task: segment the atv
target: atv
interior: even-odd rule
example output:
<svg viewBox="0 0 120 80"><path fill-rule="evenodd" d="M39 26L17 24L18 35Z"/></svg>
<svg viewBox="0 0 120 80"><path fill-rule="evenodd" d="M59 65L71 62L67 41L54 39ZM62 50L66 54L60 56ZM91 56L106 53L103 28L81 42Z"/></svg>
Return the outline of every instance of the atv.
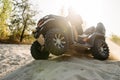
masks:
<svg viewBox="0 0 120 80"><path fill-rule="evenodd" d="M108 59L109 55L109 49L107 43L105 41L105 28L102 23L97 23L100 24L95 27L91 27L85 30L82 35L77 35L78 41L75 40L74 32L71 25L70 24L66 18L61 16L52 15L48 15L44 17L40 19L37 25L36 29L33 33L33 34L36 39L36 41L34 41L31 47L31 54L33 58L37 60L42 59L48 59L50 53L54 55L58 56L63 54L69 49L70 45L75 45L79 47L84 48L84 50L92 51L91 52L92 55L95 59L104 60ZM41 43L39 38L42 34L44 41L44 43Z"/></svg>

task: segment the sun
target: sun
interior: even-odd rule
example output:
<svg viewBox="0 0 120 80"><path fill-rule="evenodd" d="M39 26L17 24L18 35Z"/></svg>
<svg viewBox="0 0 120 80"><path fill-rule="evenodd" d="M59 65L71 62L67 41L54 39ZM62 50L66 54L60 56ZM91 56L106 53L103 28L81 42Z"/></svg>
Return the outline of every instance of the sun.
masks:
<svg viewBox="0 0 120 80"><path fill-rule="evenodd" d="M72 7L76 13L78 13L83 19L88 27L91 26L96 26L96 23L100 21L101 21L101 16L102 16L100 4L101 4L101 1L99 0L66 0L62 1L62 6L64 6L66 14L67 16L67 9L70 7Z"/></svg>

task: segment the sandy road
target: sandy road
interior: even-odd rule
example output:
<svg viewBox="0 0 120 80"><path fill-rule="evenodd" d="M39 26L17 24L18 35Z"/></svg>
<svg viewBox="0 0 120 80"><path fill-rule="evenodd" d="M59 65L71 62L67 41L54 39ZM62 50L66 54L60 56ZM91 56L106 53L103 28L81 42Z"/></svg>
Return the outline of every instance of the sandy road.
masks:
<svg viewBox="0 0 120 80"><path fill-rule="evenodd" d="M13 71L21 67L21 66L25 66L25 65L30 63L31 65L33 61L33 59L30 54L30 45L20 45L6 44L8 45L4 44L0 44L0 78ZM106 40L110 49L110 58L117 60L119 60L120 62L120 47L111 41L111 40L108 39ZM50 63L51 64L50 60L49 62L47 61L44 61L46 62L44 63L48 62L46 65L50 65L49 64L50 61ZM85 62L86 62L86 60L85 61L81 59L79 60ZM88 61L87 63L89 63L89 60L87 60ZM105 65L103 61L102 65L103 64ZM102 63L100 62L98 61L98 63ZM31 75L33 74L28 73ZM37 61L38 63L40 62L38 61ZM86 65L88 64L85 64L85 66ZM30 65L29 67L31 68ZM81 63L83 64L85 63Z"/></svg>
<svg viewBox="0 0 120 80"><path fill-rule="evenodd" d="M32 61L32 58L30 54L30 45L22 45L8 44L0 44L0 77L2 77L7 74L11 72L12 71L13 71L22 66L23 66L28 63Z"/></svg>
<svg viewBox="0 0 120 80"><path fill-rule="evenodd" d="M119 60L120 62L120 46L119 46L113 42L109 39L105 40L107 41L110 51L110 58L117 60Z"/></svg>

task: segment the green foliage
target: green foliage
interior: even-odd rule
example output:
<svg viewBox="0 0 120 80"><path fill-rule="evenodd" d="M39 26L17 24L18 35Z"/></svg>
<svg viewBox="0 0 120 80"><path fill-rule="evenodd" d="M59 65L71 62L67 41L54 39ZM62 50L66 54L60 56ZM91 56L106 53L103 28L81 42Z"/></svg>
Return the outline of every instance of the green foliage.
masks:
<svg viewBox="0 0 120 80"><path fill-rule="evenodd" d="M8 34L7 21L10 15L12 6L11 5L11 1L9 0L1 0L0 3L0 35L1 37L0 38L5 38Z"/></svg>
<svg viewBox="0 0 120 80"><path fill-rule="evenodd" d="M120 45L120 37L118 35L112 34L111 36L111 40L117 44Z"/></svg>
<svg viewBox="0 0 120 80"><path fill-rule="evenodd" d="M10 34L9 38L11 41L17 40L18 42L21 34L22 29L20 28L18 29L13 31L11 35Z"/></svg>
<svg viewBox="0 0 120 80"><path fill-rule="evenodd" d="M24 43L30 44L33 43L34 40L35 42L35 38L34 37L30 35L25 35L24 33L24 40L21 42Z"/></svg>
<svg viewBox="0 0 120 80"><path fill-rule="evenodd" d="M35 20L33 18L35 15L35 11L33 10L31 10L30 6L32 5L27 1L29 0L13 0L12 3L13 3L13 7L12 14L10 20L9 28L11 32L11 37L12 35L13 39L20 39L21 43L24 37L25 32L27 34L29 34L32 28L31 27L35 25Z"/></svg>
<svg viewBox="0 0 120 80"><path fill-rule="evenodd" d="M35 11L31 9L31 3L30 5L29 0L0 0L0 42L4 42L5 41L7 43L11 42L9 43L19 42L20 38L21 40L22 41L26 43L27 40L30 44L30 41L33 41L34 40L30 33L31 32L33 28L32 28L35 24L35 20L32 18L34 17L36 12ZM24 41L23 39L24 37Z"/></svg>

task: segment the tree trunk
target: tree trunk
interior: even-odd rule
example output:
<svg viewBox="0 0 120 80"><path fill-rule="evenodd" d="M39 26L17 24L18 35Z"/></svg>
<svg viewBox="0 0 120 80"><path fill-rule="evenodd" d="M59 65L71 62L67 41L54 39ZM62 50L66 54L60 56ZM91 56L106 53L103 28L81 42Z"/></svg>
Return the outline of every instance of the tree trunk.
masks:
<svg viewBox="0 0 120 80"><path fill-rule="evenodd" d="M22 42L24 37L24 33L26 28L26 25L24 25L23 30L20 37L20 42Z"/></svg>

